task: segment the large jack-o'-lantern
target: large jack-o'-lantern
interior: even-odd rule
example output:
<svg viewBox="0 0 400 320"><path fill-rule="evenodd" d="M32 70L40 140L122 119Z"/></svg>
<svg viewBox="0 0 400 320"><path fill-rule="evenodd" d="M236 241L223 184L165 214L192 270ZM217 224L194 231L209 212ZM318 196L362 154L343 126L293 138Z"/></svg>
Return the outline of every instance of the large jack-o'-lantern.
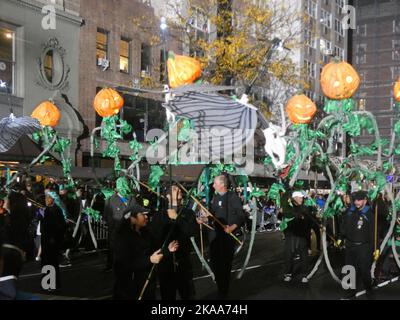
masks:
<svg viewBox="0 0 400 320"><path fill-rule="evenodd" d="M193 58L185 56L180 55L176 55L172 52L169 52L169 56L167 62L168 72L169 84L171 88L175 88L179 86L191 84L192 83L201 76L201 66L199 61Z"/></svg>
<svg viewBox="0 0 400 320"><path fill-rule="evenodd" d="M286 107L286 111L288 115L291 122L295 124L307 124L311 122L314 116L317 111L317 108L313 101L310 100L307 96L303 95L296 95L291 98L288 102Z"/></svg>
<svg viewBox="0 0 400 320"><path fill-rule="evenodd" d="M353 95L358 88L360 84L360 78L358 74L354 68L349 64L345 62L340 62L334 61L324 66L321 75L321 79L320 81L322 89L325 95L329 98L334 100L338 100L347 99L353 96Z"/></svg>
<svg viewBox="0 0 400 320"><path fill-rule="evenodd" d="M58 108L50 101L45 101L41 103L34 109L34 110L31 115L32 118L36 118L40 123L43 127L46 126L55 127L58 125L59 121L61 118L61 114Z"/></svg>
<svg viewBox="0 0 400 320"><path fill-rule="evenodd" d="M394 87L394 97L397 102L400 102L400 77L399 79L396 83Z"/></svg>
<svg viewBox="0 0 400 320"><path fill-rule="evenodd" d="M93 106L98 114L102 117L109 117L118 114L120 110L124 105L124 101L120 94L114 90L109 88L105 88L98 92L94 100Z"/></svg>

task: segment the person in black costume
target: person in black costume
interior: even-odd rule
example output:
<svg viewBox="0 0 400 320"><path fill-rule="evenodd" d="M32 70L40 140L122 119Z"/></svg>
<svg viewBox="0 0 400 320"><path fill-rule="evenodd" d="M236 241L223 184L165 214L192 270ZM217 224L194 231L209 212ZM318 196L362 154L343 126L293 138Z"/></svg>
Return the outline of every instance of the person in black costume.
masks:
<svg viewBox="0 0 400 320"><path fill-rule="evenodd" d="M114 244L113 244L117 227L122 220L123 212L132 205L136 203L136 199L131 193L129 185L125 177L121 177L117 179L115 193L109 198L105 201L104 210L104 217L107 223L108 229L108 249L106 267L104 271L111 271L113 262L113 250Z"/></svg>
<svg viewBox="0 0 400 320"><path fill-rule="evenodd" d="M374 234L375 230L374 215L368 203L367 193L364 191L357 191L352 194L352 197L354 205L348 210L343 218L342 225L340 231L340 236L339 243L344 239L346 248L345 255L345 264L355 267L356 279L360 279L363 283L367 298L371 298L372 290L371 268L373 260L374 246ZM351 297L355 295L356 289L349 289L347 297ZM357 287L357 283L353 284Z"/></svg>
<svg viewBox="0 0 400 320"><path fill-rule="evenodd" d="M211 203L210 212L221 221L225 228L214 222L213 226L215 230L210 232L210 251L211 267L213 270L218 289L218 299L224 299L227 297L229 290L232 264L236 242L230 234L238 230L245 221L245 217L242 203L238 195L232 191L228 191L228 177L224 175L215 177L213 187L216 193ZM198 220L199 224L202 221Z"/></svg>
<svg viewBox="0 0 400 320"><path fill-rule="evenodd" d="M156 250L156 242L146 227L148 222L147 213L146 209L136 204L132 204L124 213L123 218L118 227L115 234L114 248L114 260L113 269L115 278L114 293L114 299L119 300L137 300L139 297L153 264L159 264L164 255L168 255L168 251L175 252L178 248L178 244L175 240L170 243L167 250L161 251L161 249ZM142 298L144 300L151 300L155 299L155 282L153 276Z"/></svg>
<svg viewBox="0 0 400 320"><path fill-rule="evenodd" d="M300 268L299 273L303 283L308 283L307 272L307 242L310 236L312 220L311 219L311 211L312 209L304 204L304 195L302 191L294 191L291 196L291 200L290 202L286 194L283 198L283 215L284 219L287 219L287 227L284 231L285 238L284 253L285 264L284 281L288 282L292 281L294 269L294 260L297 255L299 255L300 261Z"/></svg>
<svg viewBox="0 0 400 320"><path fill-rule="evenodd" d="M41 229L41 248L42 246L41 262L42 266L50 265L54 267L56 272L56 290L61 288L61 284L59 266L59 256L67 226L64 211L61 202L57 194L53 191L48 191L45 198L46 206L40 227Z"/></svg>
<svg viewBox="0 0 400 320"><path fill-rule="evenodd" d="M169 209L164 208L154 215L152 220L149 226L153 234L157 236L159 247L165 241L177 240L179 244L179 250L175 253L164 258L158 267L158 275L160 286L162 300L176 300L176 294L178 290L181 300L193 300L195 293L193 281L193 271L190 259L190 247L191 249L190 237L195 235L199 231L194 212L186 208L182 208L182 191L177 185L172 185L167 195L168 201L170 204ZM166 200L164 206L167 205Z"/></svg>

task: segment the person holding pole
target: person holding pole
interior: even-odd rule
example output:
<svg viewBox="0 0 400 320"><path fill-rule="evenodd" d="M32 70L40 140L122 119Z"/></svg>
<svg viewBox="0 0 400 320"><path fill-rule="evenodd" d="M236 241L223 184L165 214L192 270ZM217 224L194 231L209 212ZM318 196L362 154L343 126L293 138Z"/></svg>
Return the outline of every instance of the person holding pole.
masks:
<svg viewBox="0 0 400 320"><path fill-rule="evenodd" d="M178 248L178 241L169 242L168 250L155 249L155 241L146 227L148 223L147 213L146 209L136 204L132 204L124 213L122 221L118 227L115 235L114 250L114 263L113 268L115 277L114 294L114 299L119 300L137 300L141 295L142 289L146 282L146 278L152 266L158 264L168 252L176 252ZM146 291L141 299L155 300L155 282L152 278L147 286Z"/></svg>

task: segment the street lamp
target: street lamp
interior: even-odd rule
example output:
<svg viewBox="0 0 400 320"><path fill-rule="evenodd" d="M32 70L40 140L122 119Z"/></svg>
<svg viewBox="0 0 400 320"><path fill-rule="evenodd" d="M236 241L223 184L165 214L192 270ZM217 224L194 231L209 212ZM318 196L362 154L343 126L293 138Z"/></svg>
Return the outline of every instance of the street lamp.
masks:
<svg viewBox="0 0 400 320"><path fill-rule="evenodd" d="M167 22L165 17L161 17L160 22L161 35L162 35L163 48L164 72L163 70L164 74L163 81L167 80L166 83L168 83L167 66L167 61L166 42L166 35L167 29L168 27Z"/></svg>
<svg viewBox="0 0 400 320"><path fill-rule="evenodd" d="M165 31L167 28L166 18L165 17L161 17L160 21L161 21L160 25L160 29L163 31Z"/></svg>

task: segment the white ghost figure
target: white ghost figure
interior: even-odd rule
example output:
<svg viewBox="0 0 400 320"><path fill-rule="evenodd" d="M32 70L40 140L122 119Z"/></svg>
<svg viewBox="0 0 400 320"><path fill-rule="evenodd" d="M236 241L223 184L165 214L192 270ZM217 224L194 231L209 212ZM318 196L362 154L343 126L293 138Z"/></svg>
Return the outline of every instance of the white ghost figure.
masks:
<svg viewBox="0 0 400 320"><path fill-rule="evenodd" d="M166 85L164 86L165 100L165 101L167 105L169 101L174 99L174 96L170 90L168 85ZM167 106L166 108L166 115L167 121L168 123L172 123L175 122L175 116Z"/></svg>
<svg viewBox="0 0 400 320"><path fill-rule="evenodd" d="M274 165L276 169L280 169L285 167L285 160L287 143L284 137L285 132L282 128L271 123L269 123L269 127L263 131L265 138L266 142L264 147L266 152L271 158Z"/></svg>

